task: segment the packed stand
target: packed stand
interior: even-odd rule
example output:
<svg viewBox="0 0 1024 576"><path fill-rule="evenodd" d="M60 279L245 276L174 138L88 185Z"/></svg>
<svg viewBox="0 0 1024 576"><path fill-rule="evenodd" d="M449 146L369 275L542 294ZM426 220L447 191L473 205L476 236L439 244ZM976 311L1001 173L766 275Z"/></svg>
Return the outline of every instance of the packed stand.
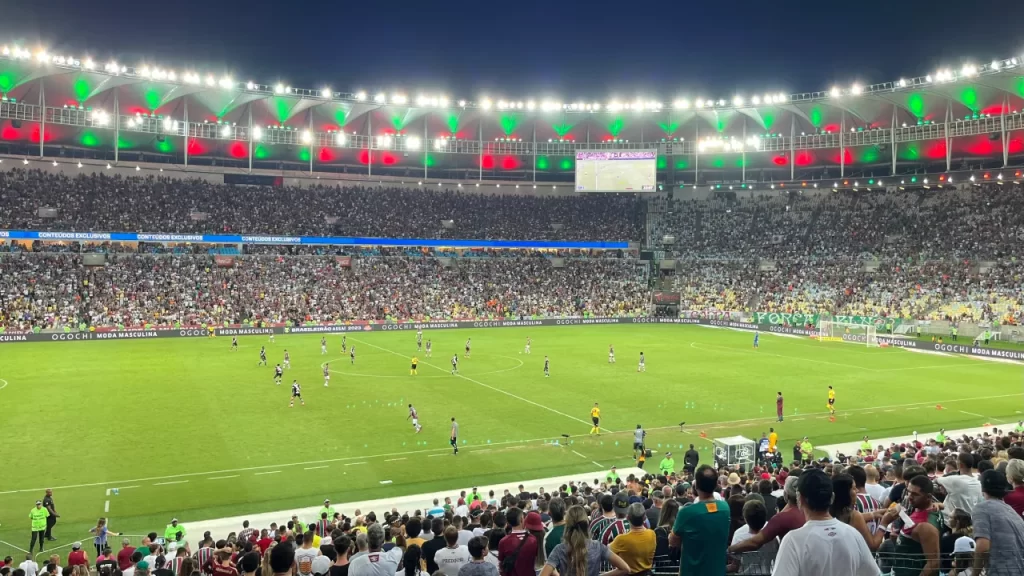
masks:
<svg viewBox="0 0 1024 576"><path fill-rule="evenodd" d="M551 261L541 258L460 259L443 262L439 258L405 257L351 258L349 268L335 257L297 256L293 257L259 256L228 258L225 263L210 255L109 255L105 266L85 266L82 255L42 253L0 255L0 327L24 330L87 326L98 327L205 324L338 322L351 320L410 319L470 319L474 318L645 315L650 299L645 265L630 259L566 259L564 268L554 267Z"/></svg>
<svg viewBox="0 0 1024 576"><path fill-rule="evenodd" d="M537 240L640 240L642 201L635 195L600 194L559 196L493 195L434 189L417 189L381 186L239 187L192 179L83 175L73 178L31 170L0 171L0 229L122 232L213 233L417 238L455 238ZM55 208L56 218L40 218L39 208ZM452 220L450 229L441 223Z"/></svg>

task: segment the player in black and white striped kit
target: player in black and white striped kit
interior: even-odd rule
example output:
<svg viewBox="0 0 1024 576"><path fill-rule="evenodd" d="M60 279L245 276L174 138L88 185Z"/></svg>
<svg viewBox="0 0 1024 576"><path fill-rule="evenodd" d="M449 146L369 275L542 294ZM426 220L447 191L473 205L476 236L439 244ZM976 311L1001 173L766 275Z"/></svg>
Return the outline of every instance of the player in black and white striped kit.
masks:
<svg viewBox="0 0 1024 576"><path fill-rule="evenodd" d="M432 354L432 344L430 339L429 338L426 342L425 349L425 357L429 358Z"/></svg>
<svg viewBox="0 0 1024 576"><path fill-rule="evenodd" d="M283 370L280 364L275 366L275 371L274 380L275 384L280 385L282 380L283 374Z"/></svg>
<svg viewBox="0 0 1024 576"><path fill-rule="evenodd" d="M544 373L545 377L550 377L549 366L549 360L548 356L545 356L544 363Z"/></svg>
<svg viewBox="0 0 1024 576"><path fill-rule="evenodd" d="M285 349L283 353L283 365L285 369L289 369L291 368L290 363L290 356L289 352Z"/></svg>
<svg viewBox="0 0 1024 576"><path fill-rule="evenodd" d="M238 350L238 342L237 337L233 337L230 350L234 352Z"/></svg>
<svg viewBox="0 0 1024 576"><path fill-rule="evenodd" d="M343 354L346 350L347 342L347 335L343 333L342 344L342 350Z"/></svg>
<svg viewBox="0 0 1024 576"><path fill-rule="evenodd" d="M265 347L261 345L260 356L260 361L258 365L266 366L267 364L266 354Z"/></svg>
<svg viewBox="0 0 1024 576"><path fill-rule="evenodd" d="M422 330L418 330L416 335L417 351L423 350L422 349L423 339L422 341L423 335Z"/></svg>
<svg viewBox="0 0 1024 576"><path fill-rule="evenodd" d="M322 336L321 343L321 355L326 355L327 353L327 345L326 338Z"/></svg>
<svg viewBox="0 0 1024 576"><path fill-rule="evenodd" d="M350 354L350 362L353 366L356 358L356 348L354 344L349 350Z"/></svg>
<svg viewBox="0 0 1024 576"><path fill-rule="evenodd" d="M329 364L325 363L323 367L324 387L328 387L329 382L330 378Z"/></svg>
<svg viewBox="0 0 1024 576"><path fill-rule="evenodd" d="M458 374L458 356L454 354L451 360L452 369L451 373L454 375Z"/></svg>
<svg viewBox="0 0 1024 576"><path fill-rule="evenodd" d="M290 402L289 407L293 407L295 398L299 399L301 405L304 405L304 401L301 396L301 388L297 381L298 380L293 380L292 389L292 393Z"/></svg>

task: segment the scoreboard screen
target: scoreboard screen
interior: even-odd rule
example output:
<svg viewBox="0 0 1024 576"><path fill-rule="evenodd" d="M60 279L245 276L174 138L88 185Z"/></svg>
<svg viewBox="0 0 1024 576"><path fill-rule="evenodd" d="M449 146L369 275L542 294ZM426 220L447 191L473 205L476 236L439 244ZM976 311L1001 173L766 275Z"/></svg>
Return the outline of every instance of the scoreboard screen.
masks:
<svg viewBox="0 0 1024 576"><path fill-rule="evenodd" d="M575 190L583 192L656 192L656 164L657 152L653 150L601 150L597 151L576 151Z"/></svg>

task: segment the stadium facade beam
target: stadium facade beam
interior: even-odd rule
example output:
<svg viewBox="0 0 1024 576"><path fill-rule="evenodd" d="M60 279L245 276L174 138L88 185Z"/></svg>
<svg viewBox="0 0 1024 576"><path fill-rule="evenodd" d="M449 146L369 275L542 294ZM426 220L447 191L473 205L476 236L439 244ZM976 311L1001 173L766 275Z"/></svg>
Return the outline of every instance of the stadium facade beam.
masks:
<svg viewBox="0 0 1024 576"><path fill-rule="evenodd" d="M896 157L897 153L896 146L897 107L893 105L892 121L891 125L890 136L891 162L891 174L895 176L896 174Z"/></svg>
<svg viewBox="0 0 1024 576"><path fill-rule="evenodd" d="M311 107L308 112L309 124L309 136L310 134L309 143L309 172L312 176L314 170L313 160L314 156L313 152L314 148L314 144L313 131L314 127L313 122L314 121L313 114L313 110Z"/></svg>
<svg viewBox="0 0 1024 576"><path fill-rule="evenodd" d="M742 135L742 141L744 145L741 150L741 183L746 183L746 153L747 131L747 117L743 116Z"/></svg>
<svg viewBox="0 0 1024 576"><path fill-rule="evenodd" d="M366 128L367 132L367 175L372 177L372 155L373 145L372 129L371 125L372 121L372 110L367 112Z"/></svg>
<svg viewBox="0 0 1024 576"><path fill-rule="evenodd" d="M699 152L700 148L699 143L700 143L699 134L699 121L695 126L694 164L695 170L695 175L694 186L698 185L699 179Z"/></svg>
<svg viewBox="0 0 1024 576"><path fill-rule="evenodd" d="M1003 104L1002 102L1000 118L1002 145L1003 165L1004 168L1009 165L1008 158L1009 160L1009 141L1006 128L1006 111L1009 105L1008 97L1004 95Z"/></svg>
<svg viewBox="0 0 1024 576"><path fill-rule="evenodd" d="M534 119L532 130L532 171L533 183L536 184L537 178L537 138L536 119Z"/></svg>
<svg viewBox="0 0 1024 576"><path fill-rule="evenodd" d="M791 121L790 148L790 160L791 180L795 180L795 139L796 119L795 114Z"/></svg>
<svg viewBox="0 0 1024 576"><path fill-rule="evenodd" d="M422 156L423 164L423 175L425 181L428 177L428 152L429 148L428 133L428 114L423 114L423 139L421 145L423 152Z"/></svg>
<svg viewBox="0 0 1024 576"><path fill-rule="evenodd" d="M483 142L483 138L482 127L483 121L481 116L478 120L478 144L479 148L478 157L478 180L482 182L483 151L484 147Z"/></svg>
<svg viewBox="0 0 1024 576"><path fill-rule="evenodd" d="M845 109L841 111L841 121L839 138L840 152L840 178L845 178L845 146L844 142L845 134L845 122L846 114Z"/></svg>
<svg viewBox="0 0 1024 576"><path fill-rule="evenodd" d="M253 167L253 155L254 151L253 136L253 126L252 103L249 103L248 108L248 165L249 163L248 169L249 173L252 173Z"/></svg>
<svg viewBox="0 0 1024 576"><path fill-rule="evenodd" d="M952 143L952 139L950 135L950 125L952 117L952 100L947 98L947 107L945 121L943 127L945 149L946 169L947 173L951 168L951 163L952 151L951 147Z"/></svg>
<svg viewBox="0 0 1024 576"><path fill-rule="evenodd" d="M39 151L39 157L41 160L44 156L44 144L45 140L46 118L45 95L45 83L40 82L39 97L39 104L41 112Z"/></svg>
<svg viewBox="0 0 1024 576"><path fill-rule="evenodd" d="M114 110L114 117L115 121L114 126L114 160L115 166L119 161L119 144L120 122L120 112L118 100L118 91L115 87L113 98L114 102L113 106ZM186 160L185 164L187 168L187 140L186 143ZM186 119L187 117L187 111L186 113Z"/></svg>
<svg viewBox="0 0 1024 576"><path fill-rule="evenodd" d="M187 171L189 156L189 138L190 126L188 116L188 97L184 98L183 109L184 137L184 166ZM116 93L115 95L115 103L116 101Z"/></svg>

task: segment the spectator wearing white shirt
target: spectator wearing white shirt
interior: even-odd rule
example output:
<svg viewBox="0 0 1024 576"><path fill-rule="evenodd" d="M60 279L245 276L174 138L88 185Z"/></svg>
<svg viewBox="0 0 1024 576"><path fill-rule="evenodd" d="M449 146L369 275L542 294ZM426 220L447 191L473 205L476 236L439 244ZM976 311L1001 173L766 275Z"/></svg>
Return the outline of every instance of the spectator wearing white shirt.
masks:
<svg viewBox="0 0 1024 576"><path fill-rule="evenodd" d="M831 517L828 511L833 498L832 480L822 470L810 470L802 473L799 479L798 490L799 505L806 518L805 524L800 528L789 532L783 540L776 559L773 575L782 576L878 576L879 570L869 549L857 530Z"/></svg>
<svg viewBox="0 0 1024 576"><path fill-rule="evenodd" d="M767 510L764 503L756 499L751 499L744 503L742 510L743 519L745 523L734 532L730 545L738 544L758 534L767 522ZM766 572L774 561L778 552L779 542L776 537L756 550L739 555L740 565L738 574L762 574Z"/></svg>
<svg viewBox="0 0 1024 576"><path fill-rule="evenodd" d="M473 532L465 527L466 518L461 516L455 516L452 520L452 524L458 531L458 544L461 546L468 546L469 541L475 536Z"/></svg>
<svg viewBox="0 0 1024 576"><path fill-rule="evenodd" d="M38 563L34 561L31 553L27 553L25 561L19 564L18 568L24 571L25 576L37 576L39 569Z"/></svg>
<svg viewBox="0 0 1024 576"><path fill-rule="evenodd" d="M873 464L868 464L864 466L866 477L864 489L866 493L873 498L876 502L881 503L884 499L887 491L885 487L878 483L880 476L878 469Z"/></svg>
<svg viewBox="0 0 1024 576"><path fill-rule="evenodd" d="M455 526L449 526L444 530L443 535L447 546L434 553L434 562L445 576L458 576L460 569L471 561L471 556L467 546L459 544L460 532Z"/></svg>
<svg viewBox="0 0 1024 576"><path fill-rule="evenodd" d="M973 457L970 453L962 452L957 457L959 471L958 475L945 476L936 478L936 482L944 489L947 495L944 501L943 513L947 522L954 510L960 509L970 514L975 505L983 501L983 497L980 482L977 477L972 475Z"/></svg>
<svg viewBox="0 0 1024 576"><path fill-rule="evenodd" d="M396 546L387 552L381 550L384 543L384 529L378 522L369 526L366 533L368 552L353 559L349 566L349 576L394 576L403 557L402 549Z"/></svg>

